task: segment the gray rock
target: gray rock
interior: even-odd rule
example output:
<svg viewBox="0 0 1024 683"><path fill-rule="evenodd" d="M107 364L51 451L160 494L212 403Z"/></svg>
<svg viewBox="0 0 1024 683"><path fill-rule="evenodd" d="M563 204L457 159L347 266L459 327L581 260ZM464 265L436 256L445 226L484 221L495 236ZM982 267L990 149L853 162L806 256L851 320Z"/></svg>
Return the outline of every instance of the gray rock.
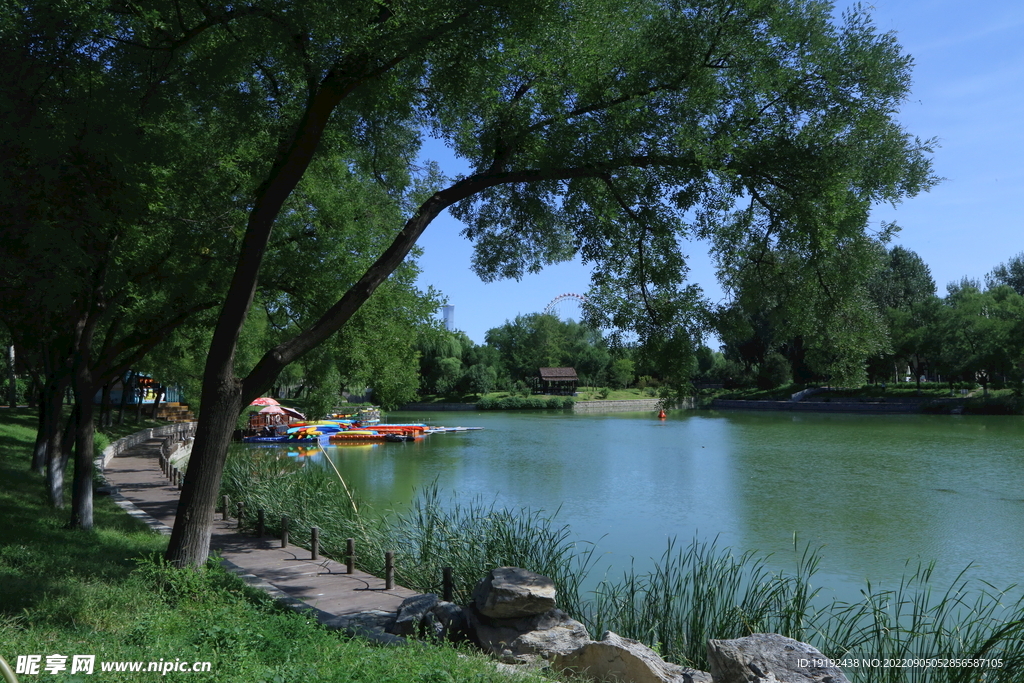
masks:
<svg viewBox="0 0 1024 683"><path fill-rule="evenodd" d="M395 619L395 613L376 610L371 610L364 612L334 617L324 624L329 628L341 630L351 635L361 637L378 644L392 645L405 643L406 639L391 633Z"/></svg>
<svg viewBox="0 0 1024 683"><path fill-rule="evenodd" d="M418 636L423 628L434 620L431 611L439 602L438 596L434 594L425 594L411 597L404 600L400 605L395 622L391 629L392 633L404 636ZM429 623L424 624L426 619ZM431 618L427 620L428 614Z"/></svg>
<svg viewBox="0 0 1024 683"><path fill-rule="evenodd" d="M468 622L463 608L450 602L440 601L431 609L436 636L440 639L444 639L454 642L460 642L468 639Z"/></svg>
<svg viewBox="0 0 1024 683"><path fill-rule="evenodd" d="M544 614L518 619L494 619L486 617L472 606L464 611L468 624L470 639L485 651L509 663L523 663L541 659L548 659L559 653L572 651L590 639L584 625L555 608Z"/></svg>
<svg viewBox="0 0 1024 683"><path fill-rule="evenodd" d="M755 634L743 638L728 640L708 640L708 657L709 667L715 683L850 683L839 667L830 666L823 655L810 645L776 634Z"/></svg>
<svg viewBox="0 0 1024 683"><path fill-rule="evenodd" d="M553 669L586 676L596 681L615 681L625 683L713 683L709 673L665 662L651 649L635 640L621 637L612 632L606 632L601 641L592 641L572 652L558 656L553 661ZM715 679L714 683L721 683Z"/></svg>
<svg viewBox="0 0 1024 683"><path fill-rule="evenodd" d="M555 589L553 581L549 578L524 569L512 567L500 567L489 572L487 576L478 583L473 592L474 604L481 614L493 618L513 618L526 617L546 613L555 607Z"/></svg>
<svg viewBox="0 0 1024 683"><path fill-rule="evenodd" d="M566 619L563 623L546 629L530 631L521 635L510 644L510 648L516 655L524 655L528 654L537 655L543 659L551 659L557 656L571 653L591 641L590 636L584 625L576 620Z"/></svg>

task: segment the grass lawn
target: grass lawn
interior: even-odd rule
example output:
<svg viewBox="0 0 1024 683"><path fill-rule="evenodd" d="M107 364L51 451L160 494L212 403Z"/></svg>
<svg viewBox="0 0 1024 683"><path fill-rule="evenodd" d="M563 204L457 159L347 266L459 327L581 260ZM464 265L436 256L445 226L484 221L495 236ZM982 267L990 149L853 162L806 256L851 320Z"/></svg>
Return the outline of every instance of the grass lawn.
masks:
<svg viewBox="0 0 1024 683"><path fill-rule="evenodd" d="M20 681L153 681L160 674L144 671L149 662L210 662L209 672L184 674L172 671L169 676L186 676L189 681L224 681L282 683L294 681L385 681L425 683L456 681L510 681L482 656L467 656L450 647L378 648L325 629L296 614L278 607L273 601L213 564L202 571L168 569L158 561L168 541L121 511L108 498L96 497L94 531L73 531L65 528L69 513L48 508L42 480L28 471L37 418L24 409L14 414L0 408L0 542L0 654L14 668L18 655L42 655L40 675L21 675ZM70 672L73 655L95 655L95 677ZM104 662L143 662L143 673L100 671ZM54 676L44 670L49 655L66 655L66 669ZM135 431L133 423L118 430Z"/></svg>

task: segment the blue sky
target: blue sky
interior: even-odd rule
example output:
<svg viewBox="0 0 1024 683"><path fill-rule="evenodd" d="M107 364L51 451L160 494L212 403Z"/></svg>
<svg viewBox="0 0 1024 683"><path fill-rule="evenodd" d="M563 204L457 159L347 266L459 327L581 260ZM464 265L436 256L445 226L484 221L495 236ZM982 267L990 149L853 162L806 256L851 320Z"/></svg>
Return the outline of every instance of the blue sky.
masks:
<svg viewBox="0 0 1024 683"><path fill-rule="evenodd" d="M899 41L915 61L912 94L898 116L908 131L922 138L939 138L934 160L936 174L946 179L936 188L896 207L878 206L872 216L873 228L883 221L896 221L902 229L893 242L917 252L929 266L941 294L946 284L966 275L980 279L995 266L1024 250L1020 194L1024 184L1024 2L999 0L980 0L969 5L951 0L876 0L868 6L880 31L895 31ZM577 262L548 267L544 272L515 281L483 283L470 271L471 244L459 235L463 226L445 213L428 228L419 242L423 248L421 286L432 285L444 293L455 308L456 326L480 344L487 330L519 315L540 311L557 295L568 292L587 293L590 271ZM713 301L722 299L707 253L699 243L691 249L691 280L700 284ZM432 142L425 147L424 156L438 161L448 174L455 175L464 168L444 147Z"/></svg>

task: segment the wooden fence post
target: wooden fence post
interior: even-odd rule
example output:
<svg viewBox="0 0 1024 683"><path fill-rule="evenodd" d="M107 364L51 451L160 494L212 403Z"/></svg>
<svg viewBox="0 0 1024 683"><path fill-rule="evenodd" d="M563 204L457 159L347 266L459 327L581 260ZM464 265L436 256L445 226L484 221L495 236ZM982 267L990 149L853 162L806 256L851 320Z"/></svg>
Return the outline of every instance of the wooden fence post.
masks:
<svg viewBox="0 0 1024 683"><path fill-rule="evenodd" d="M355 557L354 546L354 538L347 538L346 562L347 568L346 574L353 574L354 570L354 561Z"/></svg>
<svg viewBox="0 0 1024 683"><path fill-rule="evenodd" d="M226 521L230 519L230 498L226 493L223 497L223 515L222 519Z"/></svg>
<svg viewBox="0 0 1024 683"><path fill-rule="evenodd" d="M244 501L237 502L237 516L238 520L237 529L243 529L244 511L245 505Z"/></svg>
<svg viewBox="0 0 1024 683"><path fill-rule="evenodd" d="M288 519L287 515L283 515L281 519L281 548L286 548L288 545Z"/></svg>
<svg viewBox="0 0 1024 683"><path fill-rule="evenodd" d="M265 510L262 508L258 508L258 515L256 533L257 537L262 537L265 532Z"/></svg>
<svg viewBox="0 0 1024 683"><path fill-rule="evenodd" d="M315 526L311 528L311 560L319 560L319 528Z"/></svg>
<svg viewBox="0 0 1024 683"><path fill-rule="evenodd" d="M447 602L453 602L453 567L447 566L442 568L443 574L443 600Z"/></svg>
<svg viewBox="0 0 1024 683"><path fill-rule="evenodd" d="M385 590L392 590L394 583L394 553L388 550L385 554Z"/></svg>

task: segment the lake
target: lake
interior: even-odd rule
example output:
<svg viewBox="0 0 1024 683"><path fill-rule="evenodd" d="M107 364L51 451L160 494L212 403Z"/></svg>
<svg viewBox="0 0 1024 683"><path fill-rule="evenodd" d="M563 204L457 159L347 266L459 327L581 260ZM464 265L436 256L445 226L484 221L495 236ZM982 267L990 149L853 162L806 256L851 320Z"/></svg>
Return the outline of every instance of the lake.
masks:
<svg viewBox="0 0 1024 683"><path fill-rule="evenodd" d="M1019 580L1024 555L1024 419L1018 417L828 414L758 412L672 411L664 422L647 413L580 415L558 412L392 413L387 420L484 427L481 431L432 435L419 442L336 447L327 449L348 483L377 508L408 505L416 489L433 483L464 501L478 496L504 507L558 510L557 520L570 526L579 539L596 543L600 557L591 576L591 584L608 570L614 578L634 560L637 569L648 570L674 535L683 545L695 536L737 549L774 553L768 565L788 571L795 567L793 537L822 549L823 562L814 582L844 599L853 599L866 580L892 587L907 570L907 562L936 561L935 582L943 589L970 563L977 565L971 574L1002 589Z"/></svg>

